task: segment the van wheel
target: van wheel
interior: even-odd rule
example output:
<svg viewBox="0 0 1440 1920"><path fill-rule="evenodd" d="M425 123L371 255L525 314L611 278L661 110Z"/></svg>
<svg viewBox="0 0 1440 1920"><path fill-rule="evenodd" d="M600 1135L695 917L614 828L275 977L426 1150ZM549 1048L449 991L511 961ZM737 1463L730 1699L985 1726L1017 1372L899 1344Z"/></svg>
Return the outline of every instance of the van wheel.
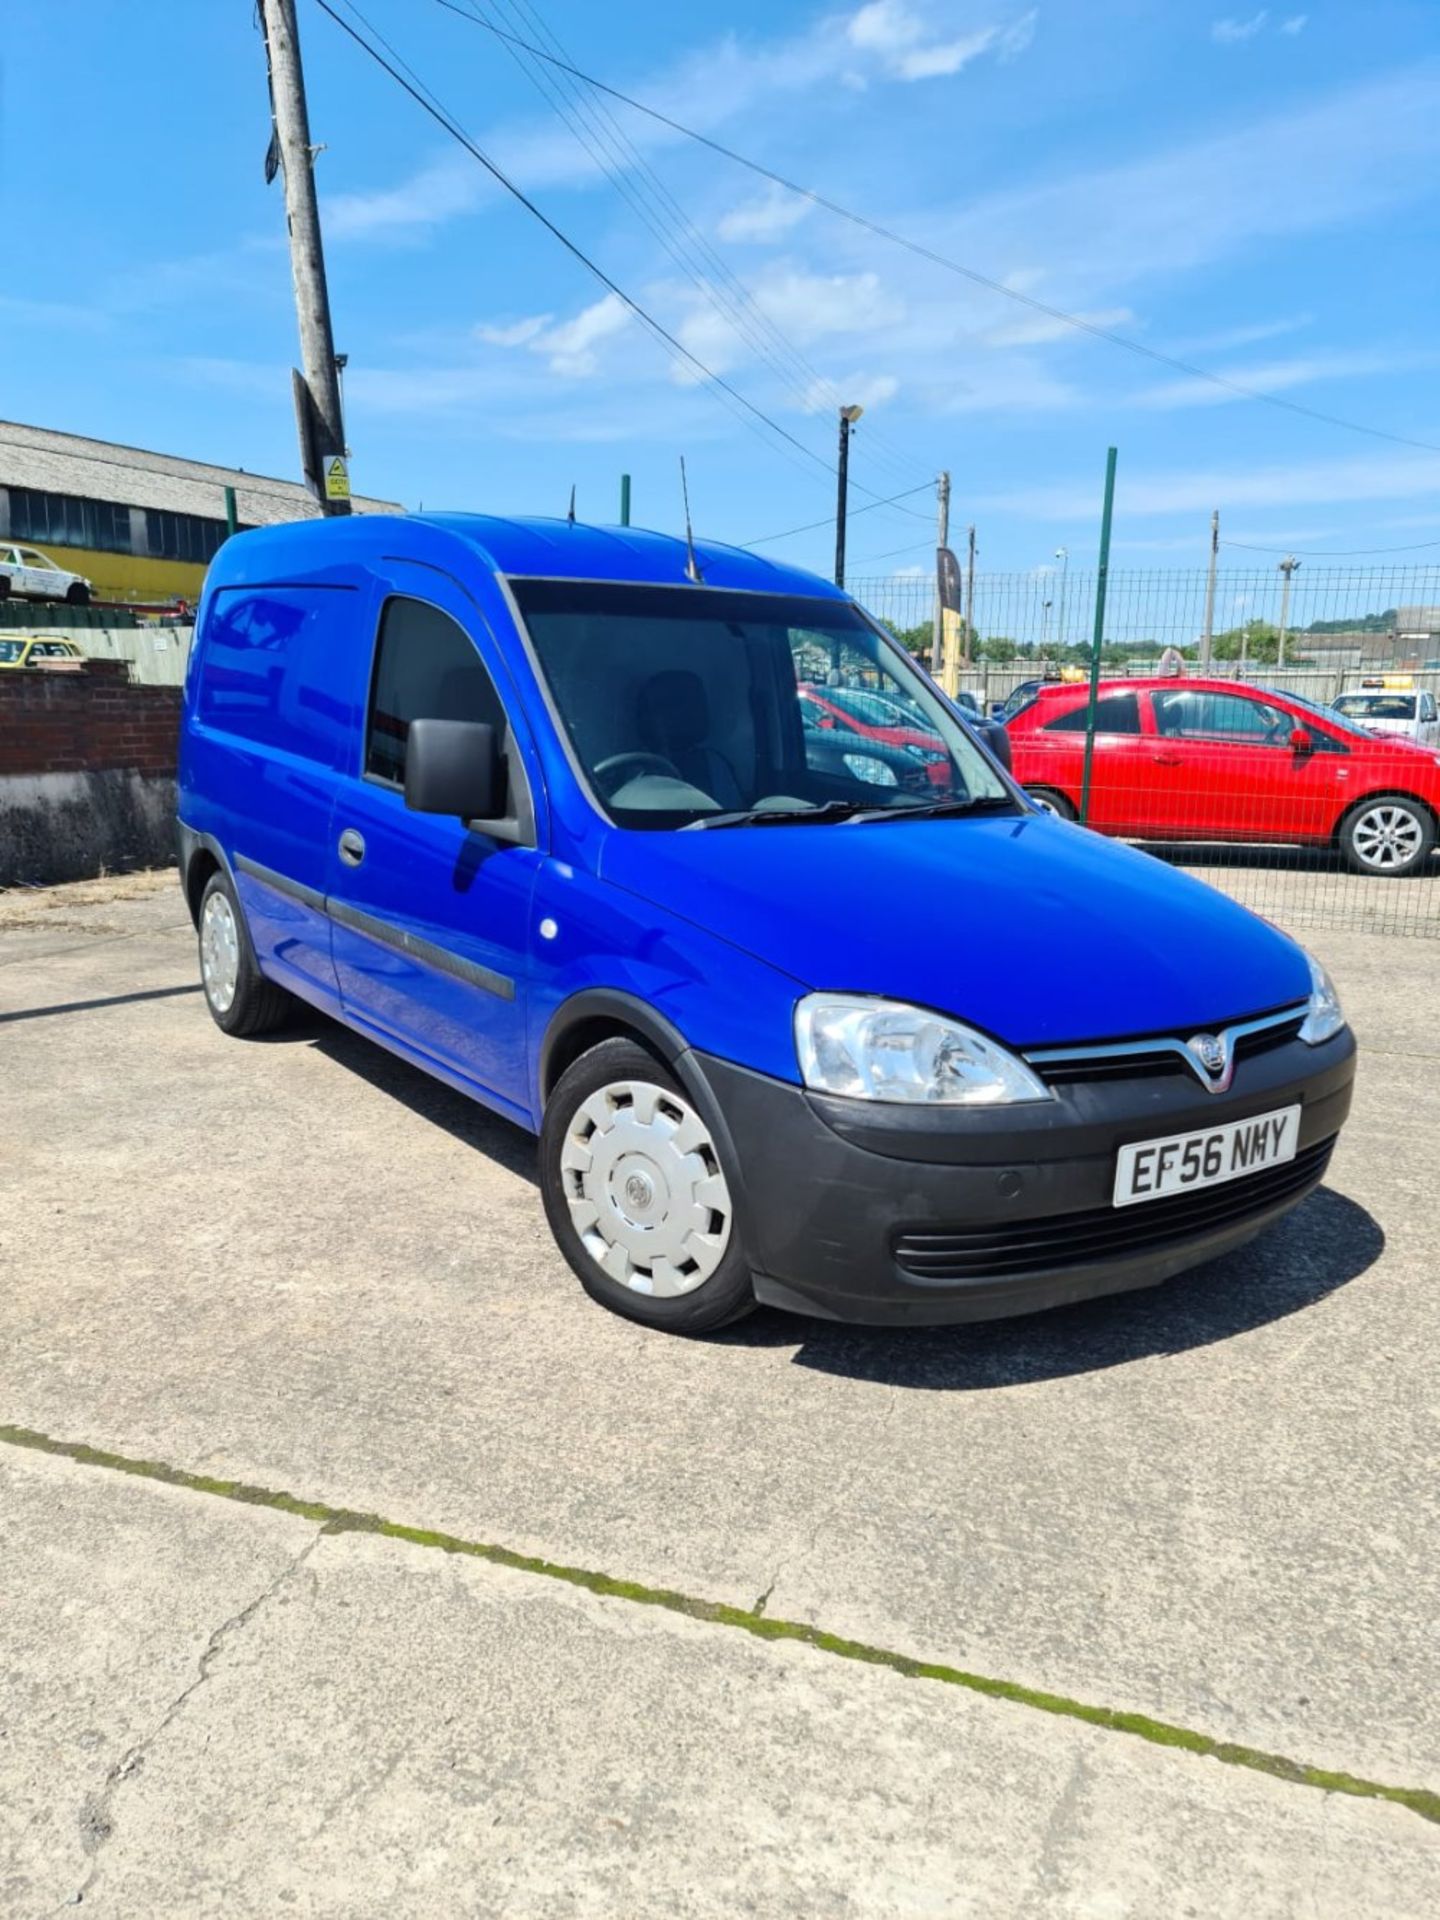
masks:
<svg viewBox="0 0 1440 1920"><path fill-rule="evenodd" d="M541 1184L547 1216L561 1250L591 1297L616 1313L655 1328L686 1334L704 1334L741 1317L755 1307L750 1269L741 1242L734 1189L708 1128L674 1077L644 1047L617 1037L594 1046L565 1072L547 1101L541 1137Z"/></svg>
<svg viewBox="0 0 1440 1920"><path fill-rule="evenodd" d="M1026 788L1027 797L1042 811L1062 819L1073 822L1078 818L1077 810L1069 799L1057 790L1044 787Z"/></svg>
<svg viewBox="0 0 1440 1920"><path fill-rule="evenodd" d="M1436 843L1436 821L1426 806L1397 793L1370 796L1352 810L1342 825L1339 837L1341 850L1352 872L1387 877L1405 877L1423 870Z"/></svg>
<svg viewBox="0 0 1440 1920"><path fill-rule="evenodd" d="M247 1037L274 1030L286 1022L294 1006L292 996L263 977L258 970L245 922L228 875L219 868L209 878L202 895L198 919L199 947L202 983L208 1007L218 1026L230 1036Z"/></svg>

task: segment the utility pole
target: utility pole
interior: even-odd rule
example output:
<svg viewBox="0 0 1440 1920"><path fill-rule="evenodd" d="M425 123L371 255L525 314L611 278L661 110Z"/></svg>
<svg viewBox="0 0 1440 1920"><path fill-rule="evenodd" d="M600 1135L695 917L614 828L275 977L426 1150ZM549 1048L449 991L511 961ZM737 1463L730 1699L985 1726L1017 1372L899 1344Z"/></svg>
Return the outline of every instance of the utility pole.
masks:
<svg viewBox="0 0 1440 1920"><path fill-rule="evenodd" d="M942 471L937 478L937 552L932 641L932 671L936 679L949 691L951 670L950 647L947 643L941 575L941 555L948 546L949 530L950 476L949 471Z"/></svg>
<svg viewBox="0 0 1440 1920"><path fill-rule="evenodd" d="M863 406L853 404L839 408L839 449L837 486L835 582L838 587L844 587L848 488L849 439L852 429L863 413Z"/></svg>
<svg viewBox="0 0 1440 1920"><path fill-rule="evenodd" d="M1210 546L1204 622L1201 644L1201 667L1207 674L1212 667L1214 610L1217 576L1219 537L1219 513L1217 509L1212 512Z"/></svg>
<svg viewBox="0 0 1440 1920"><path fill-rule="evenodd" d="M283 176L293 282L300 336L304 394L297 387L302 465L326 515L347 515L351 509L338 364L334 348L314 176L315 148L311 144L294 0L259 0L259 13L267 49L274 137Z"/></svg>
<svg viewBox="0 0 1440 1920"><path fill-rule="evenodd" d="M967 566L962 661L968 667L972 662L972 651L974 636L974 589L976 550L976 529L972 524L967 531Z"/></svg>
<svg viewBox="0 0 1440 1920"><path fill-rule="evenodd" d="M1283 669L1285 662L1285 653L1289 615L1291 580L1294 571L1300 567L1301 561L1293 556L1288 556L1279 563L1278 570L1283 576L1282 599L1277 652L1277 668Z"/></svg>

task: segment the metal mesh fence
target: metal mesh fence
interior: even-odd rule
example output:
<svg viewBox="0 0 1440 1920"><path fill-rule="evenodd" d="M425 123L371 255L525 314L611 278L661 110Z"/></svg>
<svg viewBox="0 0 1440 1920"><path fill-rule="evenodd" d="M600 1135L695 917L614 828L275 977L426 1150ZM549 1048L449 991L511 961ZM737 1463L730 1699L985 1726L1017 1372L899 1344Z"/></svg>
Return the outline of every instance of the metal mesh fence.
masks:
<svg viewBox="0 0 1440 1920"><path fill-rule="evenodd" d="M1187 867L1289 928L1332 926L1440 937L1440 568L1299 568L1220 569L1216 577L1208 643L1206 570L1110 572L1096 719L1091 726L1087 683L1093 647L1096 577L1079 569L974 576L972 622L947 614L958 688L1007 721L1018 778L1057 809ZM930 666L935 588L927 576L852 581L852 591Z"/></svg>

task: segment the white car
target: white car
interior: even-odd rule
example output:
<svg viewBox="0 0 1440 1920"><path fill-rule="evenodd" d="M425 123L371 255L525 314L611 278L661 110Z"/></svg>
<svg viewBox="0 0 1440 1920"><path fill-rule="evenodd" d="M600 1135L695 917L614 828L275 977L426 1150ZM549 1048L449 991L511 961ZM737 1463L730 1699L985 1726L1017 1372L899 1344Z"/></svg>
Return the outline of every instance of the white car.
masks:
<svg viewBox="0 0 1440 1920"><path fill-rule="evenodd" d="M67 602L78 606L90 603L93 591L92 583L84 577L61 567L52 559L33 547L0 543L0 598L10 597Z"/></svg>
<svg viewBox="0 0 1440 1920"><path fill-rule="evenodd" d="M1431 748L1440 743L1440 719L1434 694L1427 690L1388 688L1363 688L1340 694L1333 703L1334 710L1372 733L1404 737Z"/></svg>

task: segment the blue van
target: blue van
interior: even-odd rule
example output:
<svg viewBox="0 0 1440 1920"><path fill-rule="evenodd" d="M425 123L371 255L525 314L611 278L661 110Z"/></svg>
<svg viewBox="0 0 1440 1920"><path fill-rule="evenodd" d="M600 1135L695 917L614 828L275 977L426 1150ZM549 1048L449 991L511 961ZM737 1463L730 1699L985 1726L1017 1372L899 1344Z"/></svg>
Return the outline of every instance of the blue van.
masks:
<svg viewBox="0 0 1440 1920"><path fill-rule="evenodd" d="M330 520L247 532L225 543L208 573L186 685L180 765L180 859L210 1011L227 1034L257 1034L305 1001L538 1135L542 1196L556 1240L585 1288L602 1304L651 1326L701 1333L764 1304L861 1323L922 1324L998 1317L1151 1284L1239 1245L1292 1207L1321 1180L1350 1103L1355 1046L1324 970L1287 936L1181 872L1038 811L920 669L852 600L820 579L725 546L570 523L427 515ZM828 689L870 690L905 711L905 743L806 722Z"/></svg>

